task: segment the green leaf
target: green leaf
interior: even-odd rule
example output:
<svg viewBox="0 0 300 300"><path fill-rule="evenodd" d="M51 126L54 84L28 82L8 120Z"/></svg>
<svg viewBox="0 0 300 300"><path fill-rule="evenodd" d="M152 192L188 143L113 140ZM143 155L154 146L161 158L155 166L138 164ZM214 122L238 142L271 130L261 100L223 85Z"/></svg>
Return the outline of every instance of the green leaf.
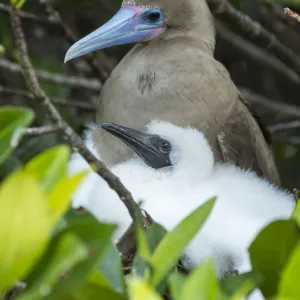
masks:
<svg viewBox="0 0 300 300"><path fill-rule="evenodd" d="M149 278L148 277L151 272L152 268L149 262L145 261L138 252L137 252L134 257L134 258L131 271L134 276L145 278Z"/></svg>
<svg viewBox="0 0 300 300"><path fill-rule="evenodd" d="M148 253L147 255L143 254L142 256L141 252L142 251L141 246L141 242L138 242L138 246L137 253L134 258L132 269L133 274L137 276L143 277L146 275L144 274L149 274L150 269L152 269L151 265L146 260L151 261L150 257L160 242L167 232L162 226L156 223L152 223L154 224L151 224L147 231L143 231L144 238L146 238L146 241L142 242L147 246L148 250L147 249ZM138 241L140 237L138 237Z"/></svg>
<svg viewBox="0 0 300 300"><path fill-rule="evenodd" d="M201 299L206 300L216 300L220 295L220 291L217 278L215 272L214 264L212 259L209 259L206 261L190 274L182 291L181 295L178 299L185 300L197 300Z"/></svg>
<svg viewBox="0 0 300 300"><path fill-rule="evenodd" d="M298 227L296 221L292 220L276 221L270 224L261 231L252 244L249 249L253 269L259 271L264 277L264 281L261 286L261 290L265 297L271 297L275 295L277 291L277 287L280 280L281 274L285 267L285 266L299 241L300 236Z"/></svg>
<svg viewBox="0 0 300 300"><path fill-rule="evenodd" d="M11 5L17 8L17 9L21 9L24 5L26 2L26 0L11 0Z"/></svg>
<svg viewBox="0 0 300 300"><path fill-rule="evenodd" d="M156 249L153 255L151 260L151 264L154 268L154 272L152 280L152 284L156 286L160 283L167 274L177 263L183 253L185 248L197 233L205 222L211 211L217 198L213 198L205 203L197 209L187 217L178 225L170 232L165 235L161 242Z"/></svg>
<svg viewBox="0 0 300 300"><path fill-rule="evenodd" d="M111 288L116 292L122 294L125 292L125 284L122 269L122 263L120 255L115 246L113 243L109 243L106 248L101 260L100 264L99 269L101 273L108 282Z"/></svg>
<svg viewBox="0 0 300 300"><path fill-rule="evenodd" d="M176 300L180 299L180 296L185 285L186 281L186 276L180 273L175 273L175 272L169 276L168 281L170 286L170 290L172 298L172 299Z"/></svg>
<svg viewBox="0 0 300 300"><path fill-rule="evenodd" d="M88 283L87 283L80 289L73 292L74 298L75 300L80 299L84 300L91 299L99 299L99 298L101 294L101 299L114 300L125 300L125 298L119 294L107 288Z"/></svg>
<svg viewBox="0 0 300 300"><path fill-rule="evenodd" d="M104 285L103 284L101 279L100 281L99 273L98 275L95 271L94 273L90 274L88 280L88 282L81 288L72 294L76 293L76 298L77 294L82 300L91 299L99 299L100 294L101 295L101 299L116 300L125 300L125 298L121 295L113 291L109 288Z"/></svg>
<svg viewBox="0 0 300 300"><path fill-rule="evenodd" d="M300 287L299 283L300 273L300 243L298 243L293 253L290 258L288 263L285 268L282 274L282 279L279 285L279 288L278 299L300 299Z"/></svg>
<svg viewBox="0 0 300 300"><path fill-rule="evenodd" d="M147 238L146 239L146 234L142 226L143 225L137 226L136 226L137 244L139 256L145 261L149 261L150 259L150 251Z"/></svg>
<svg viewBox="0 0 300 300"><path fill-rule="evenodd" d="M15 281L19 280L29 272L32 267L42 254L50 237L47 204L42 188L35 178L23 171L10 175L3 183L0 188L0 218L2 226L0 226L0 292L13 285Z"/></svg>
<svg viewBox="0 0 300 300"><path fill-rule="evenodd" d="M87 282L90 282L95 283L99 286L104 287L108 289L112 290L109 283L103 275L102 273L101 273L97 270L93 270L88 274L87 278Z"/></svg>
<svg viewBox="0 0 300 300"><path fill-rule="evenodd" d="M244 274L234 275L223 278L220 281L220 285L221 289L226 296L231 297L233 297L230 299L240 299L244 296L252 292L257 286L263 282L263 276L257 272L256 271L252 271Z"/></svg>
<svg viewBox="0 0 300 300"><path fill-rule="evenodd" d="M146 232L146 236L151 254L154 253L155 250L161 241L167 233L166 229L160 225L156 223L153 223L148 229Z"/></svg>
<svg viewBox="0 0 300 300"><path fill-rule="evenodd" d="M23 300L37 300L49 295L56 285L57 281L61 280L62 275L68 272L76 264L88 257L88 249L74 234L67 232L63 232L55 237L43 257L31 273L26 279L27 287L25 291L18 299Z"/></svg>
<svg viewBox="0 0 300 300"><path fill-rule="evenodd" d="M67 210L70 204L72 195L78 186L86 176L87 172L81 172L70 178L64 178L54 187L49 196L48 202L49 204L51 221L55 224Z"/></svg>
<svg viewBox="0 0 300 300"><path fill-rule="evenodd" d="M117 293L110 289L106 282L103 281L101 274L93 270L89 275L86 282L82 285L71 290L67 291L67 293L56 296L48 299L59 300L83 300L96 299L119 300L126 300L123 296Z"/></svg>
<svg viewBox="0 0 300 300"><path fill-rule="evenodd" d="M292 219L296 220L299 226L300 226L300 201L298 201L296 205L292 214L291 219Z"/></svg>
<svg viewBox="0 0 300 300"><path fill-rule="evenodd" d="M44 188L47 194L52 190L55 185L67 175L67 168L69 160L70 152L70 148L64 145L60 145L43 152L35 157L25 166L25 171L33 173L37 176L37 178L43 181Z"/></svg>
<svg viewBox="0 0 300 300"><path fill-rule="evenodd" d="M33 111L28 109L16 107L4 107L0 109L0 164L6 159L17 146L20 140L24 133L24 129L31 123L34 117Z"/></svg>
<svg viewBox="0 0 300 300"><path fill-rule="evenodd" d="M138 277L134 277L130 276L128 280L128 290L130 298L130 300L142 300L140 299L147 300L163 300L160 296L145 280L141 279Z"/></svg>
<svg viewBox="0 0 300 300"><path fill-rule="evenodd" d="M63 281L58 282L55 290L51 296L51 299L56 299L55 297L62 294L68 294L70 290L80 286L85 282L86 278L91 271L99 266L102 258L108 245L111 243L111 236L117 226L106 224L102 224L90 214L86 214L77 217L73 216L69 222L66 232L74 233L89 250L89 254L88 258L76 265L72 270L67 278Z"/></svg>

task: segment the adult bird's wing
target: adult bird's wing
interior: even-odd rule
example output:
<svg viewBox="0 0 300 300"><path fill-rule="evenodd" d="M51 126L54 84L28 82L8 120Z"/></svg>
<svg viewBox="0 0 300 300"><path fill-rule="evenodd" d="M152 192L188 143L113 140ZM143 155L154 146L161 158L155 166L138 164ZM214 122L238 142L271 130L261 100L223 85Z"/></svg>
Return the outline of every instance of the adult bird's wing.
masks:
<svg viewBox="0 0 300 300"><path fill-rule="evenodd" d="M219 134L217 139L224 162L226 162L237 165L245 169L251 169L256 172L258 176L265 177L271 182L277 185L280 185L280 181L279 176L273 156L271 148L270 137L268 133L264 128L259 119L251 110L250 105L239 96L241 101L237 101L235 106L224 127L224 130Z"/></svg>

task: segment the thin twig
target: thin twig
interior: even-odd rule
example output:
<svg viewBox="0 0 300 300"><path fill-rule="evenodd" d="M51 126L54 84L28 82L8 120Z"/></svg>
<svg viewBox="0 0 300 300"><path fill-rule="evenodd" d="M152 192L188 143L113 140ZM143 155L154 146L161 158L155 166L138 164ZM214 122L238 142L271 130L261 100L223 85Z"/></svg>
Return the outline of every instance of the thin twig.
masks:
<svg viewBox="0 0 300 300"><path fill-rule="evenodd" d="M295 129L300 127L300 120L296 120L294 121L288 122L275 124L270 126L268 126L268 130L273 133L274 132L282 131L286 130Z"/></svg>
<svg viewBox="0 0 300 300"><path fill-rule="evenodd" d="M217 32L221 38L225 40L226 42L230 43L231 47L235 48L235 49L239 50L249 58L258 62L259 64L267 67L278 74L285 76L292 84L300 85L300 79L298 75L289 67L275 56L268 53L268 51L257 46L256 44L252 43L241 36L237 34L228 28L224 22L217 20L216 23Z"/></svg>
<svg viewBox="0 0 300 300"><path fill-rule="evenodd" d="M73 76L67 76L60 74L56 73L52 73L45 71L40 70L36 70L36 76L43 81L54 84L67 86L75 88L81 88L91 90L97 92L99 92L102 86L98 79ZM13 73L17 73L18 74L22 73L22 67L18 64L4 59L0 59L0 68L8 70Z"/></svg>
<svg viewBox="0 0 300 300"><path fill-rule="evenodd" d="M58 105L63 106L73 107L82 109L87 110L95 111L96 110L96 106L90 103L77 101L63 99L57 98L51 98L51 102ZM20 89L10 88L4 87L0 85L0 93L5 95L14 96L19 96L25 98L29 100L35 100L35 98L32 93L29 92L25 90Z"/></svg>
<svg viewBox="0 0 300 300"><path fill-rule="evenodd" d="M47 25L51 25L56 24L58 23L54 20L49 20L47 17L39 16L38 15L19 10L17 12L19 16L20 17L26 20L35 22ZM10 13L10 6L2 3L0 3L0 12Z"/></svg>
<svg viewBox="0 0 300 300"><path fill-rule="evenodd" d="M291 18L287 15L282 13L282 6L278 3L269 1L265 1L263 2L259 0L254 0L255 4L257 4L261 5L263 9L266 8L268 12L271 12L275 19L282 22L287 25L292 29L297 30L297 22L296 22Z"/></svg>
<svg viewBox="0 0 300 300"><path fill-rule="evenodd" d="M208 2L215 16L238 29L240 33L256 43L258 45L274 54L280 60L292 69L300 76L300 60L298 56L294 54L291 50L282 44L276 37L276 36L264 28L258 23L234 8L225 0L209 0ZM55 24L60 26L70 43L74 43L78 39L71 31L62 20L60 16L56 18L51 17L45 22L44 18L39 17L35 15L18 11L19 16L26 19L34 21L41 21L46 24ZM84 59L86 59L90 66L98 65L92 56L85 56ZM8 5L0 4L0 11L8 12ZM107 75L101 72L101 74L97 74L100 79L106 79ZM57 16L58 11L55 11ZM105 62L105 57L103 57L103 58Z"/></svg>
<svg viewBox="0 0 300 300"><path fill-rule="evenodd" d="M40 86L36 75L28 56L28 51L22 27L20 18L15 7L12 7L10 13L12 26L17 50L23 69L25 79L30 90L39 104L44 106L48 110L49 116L59 128L72 145L73 149L78 151L88 162L93 162L96 167L96 171L118 195L126 207L132 219L136 220L137 203L133 199L131 194L120 181L118 177L111 173L109 169L91 153L82 140L74 131L63 119L55 107Z"/></svg>
<svg viewBox="0 0 300 300"><path fill-rule="evenodd" d="M37 136L54 133L61 130L60 129L58 126L47 125L47 126L40 127L34 128L28 128L24 130L24 134L28 136Z"/></svg>
<svg viewBox="0 0 300 300"><path fill-rule="evenodd" d="M25 282L19 281L17 282L16 282L14 286L6 292L5 297L4 295L4 300L11 300L16 298L26 287L27 286Z"/></svg>
<svg viewBox="0 0 300 300"><path fill-rule="evenodd" d="M261 47L267 50L273 54L279 59L286 64L292 69L300 76L300 61L299 57L277 39L276 36L267 30L259 23L253 20L248 16L235 9L228 1L224 0L209 0L208 2L212 10L216 17L225 22L230 26L237 30L251 40Z"/></svg>
<svg viewBox="0 0 300 300"><path fill-rule="evenodd" d="M296 20L296 21L300 23L300 15L297 13L286 7L285 9L284 7L284 13L289 16Z"/></svg>
<svg viewBox="0 0 300 300"><path fill-rule="evenodd" d="M49 17L49 19L53 19L57 21L56 22L61 28L64 34L68 41L72 44L79 40L79 39L74 33L70 27L64 22L59 12L53 8L51 4L48 2L41 0L40 1L40 3L44 6L45 10ZM101 65L96 56L94 53L90 53L82 57L82 58L88 65L92 71L93 71L97 78L103 82L107 79L108 75L108 71L102 70ZM103 60L108 60L108 59L104 53L102 53L102 56Z"/></svg>
<svg viewBox="0 0 300 300"><path fill-rule="evenodd" d="M262 105L267 108L271 111L275 112L289 116L300 118L300 108L296 106L284 103L269 99L246 88L240 88L240 90L244 97L251 103L256 103Z"/></svg>
<svg viewBox="0 0 300 300"><path fill-rule="evenodd" d="M293 191L294 197L296 202L298 202L300 199L300 190L296 188L294 188Z"/></svg>
<svg viewBox="0 0 300 300"><path fill-rule="evenodd" d="M30 21L43 25L50 26L56 29L63 33L71 45L80 39L75 34L71 29L63 20L60 15L60 13L52 8L49 3L44 4L44 1L39 1L43 4L48 15L48 17L39 16L35 14L19 10L18 11L19 16L25 20ZM82 58L87 64L97 77L103 82L105 81L112 70L114 65L104 52L100 52L98 51L97 55L93 53L88 54L82 57ZM10 6L0 3L0 12L10 13ZM100 57L102 63L100 63L97 57Z"/></svg>

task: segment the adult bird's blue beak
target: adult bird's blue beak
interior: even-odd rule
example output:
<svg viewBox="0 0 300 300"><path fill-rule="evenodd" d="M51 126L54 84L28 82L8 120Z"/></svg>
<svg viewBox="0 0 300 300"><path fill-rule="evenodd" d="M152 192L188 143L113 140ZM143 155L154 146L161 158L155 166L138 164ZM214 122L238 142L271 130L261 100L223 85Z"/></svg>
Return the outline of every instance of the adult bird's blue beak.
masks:
<svg viewBox="0 0 300 300"><path fill-rule="evenodd" d="M118 45L132 43L149 41L155 38L165 31L165 27L163 21L163 13L158 9L148 9L129 4L123 5L116 15L101 27L80 40L71 46L65 56L65 62L93 51Z"/></svg>

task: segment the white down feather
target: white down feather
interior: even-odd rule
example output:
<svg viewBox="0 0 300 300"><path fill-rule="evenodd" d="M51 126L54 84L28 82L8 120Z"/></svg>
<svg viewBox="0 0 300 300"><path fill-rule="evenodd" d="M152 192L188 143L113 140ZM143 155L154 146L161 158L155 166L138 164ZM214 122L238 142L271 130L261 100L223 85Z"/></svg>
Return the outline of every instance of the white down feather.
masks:
<svg viewBox="0 0 300 300"><path fill-rule="evenodd" d="M190 268L201 263L209 256L213 256L216 260L218 276L222 276L228 271L237 270L242 273L251 270L251 266L247 250L253 240L260 230L273 220L289 218L294 207L293 195L273 186L265 180L257 177L255 173L230 165L214 163L213 153L204 135L195 129L189 127L181 128L165 122L153 121L148 127L149 133L155 133L172 143L171 159L173 166L157 170L150 168L137 156L111 168L112 172L118 176L126 187L131 191L136 201L143 201L142 208L146 210L154 220L169 230L173 229L179 222L211 197L217 196L217 203L203 228L188 246L185 253L187 258L184 262L185 266ZM91 171L76 193L73 198L73 207L84 207L102 222L114 223L119 226L114 239L121 237L130 224L131 220L126 209L114 191L109 188L105 181L92 171L89 166L80 155L74 154L70 162L69 169L70 175L86 169ZM91 140L91 134L86 134L86 142L89 148L95 153ZM250 299L264 299L259 292L255 292Z"/></svg>

